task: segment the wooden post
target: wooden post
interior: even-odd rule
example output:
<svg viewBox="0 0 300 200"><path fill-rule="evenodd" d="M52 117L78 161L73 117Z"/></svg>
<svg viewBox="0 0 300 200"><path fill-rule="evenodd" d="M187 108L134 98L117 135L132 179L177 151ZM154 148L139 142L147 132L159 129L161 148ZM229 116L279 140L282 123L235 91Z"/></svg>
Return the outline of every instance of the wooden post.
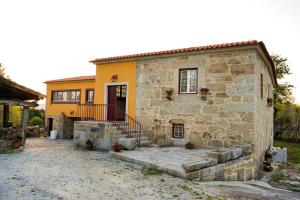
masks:
<svg viewBox="0 0 300 200"><path fill-rule="evenodd" d="M25 130L27 126L28 116L28 107L25 107L24 105L22 112L22 119L21 123L22 127L22 136L21 134L22 138L22 145L24 148L25 144L26 137L25 133Z"/></svg>
<svg viewBox="0 0 300 200"><path fill-rule="evenodd" d="M3 127L6 128L8 127L9 117L9 105L3 105Z"/></svg>

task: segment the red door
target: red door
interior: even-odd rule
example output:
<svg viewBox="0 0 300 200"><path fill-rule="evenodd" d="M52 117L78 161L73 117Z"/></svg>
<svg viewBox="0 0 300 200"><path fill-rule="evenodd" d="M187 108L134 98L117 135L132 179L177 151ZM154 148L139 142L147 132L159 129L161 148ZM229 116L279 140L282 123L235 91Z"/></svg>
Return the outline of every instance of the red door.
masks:
<svg viewBox="0 0 300 200"><path fill-rule="evenodd" d="M117 119L115 119L116 117L115 112L116 96L116 86L108 86L108 97L107 118L108 121L114 121Z"/></svg>

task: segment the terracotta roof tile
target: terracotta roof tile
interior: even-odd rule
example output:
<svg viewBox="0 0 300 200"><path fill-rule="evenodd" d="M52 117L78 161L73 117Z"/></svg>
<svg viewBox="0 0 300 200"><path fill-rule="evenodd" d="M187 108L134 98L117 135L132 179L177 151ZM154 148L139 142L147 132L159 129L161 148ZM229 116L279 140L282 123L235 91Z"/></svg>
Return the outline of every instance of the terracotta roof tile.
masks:
<svg viewBox="0 0 300 200"><path fill-rule="evenodd" d="M190 52L203 50L208 49L215 49L231 47L245 46L250 45L256 44L260 43L255 40L251 40L249 41L237 42L231 43L227 43L211 45L201 46L185 48L168 50L162 51L152 52L136 54L127 55L110 57L103 58L99 58L89 61L93 63L98 63L111 61L127 59L132 59L150 56L161 55L171 54L185 52Z"/></svg>
<svg viewBox="0 0 300 200"><path fill-rule="evenodd" d="M88 76L84 76L72 77L60 79L46 81L43 83L47 83L62 82L77 81L82 81L91 80L95 80L96 76L94 75L90 75Z"/></svg>

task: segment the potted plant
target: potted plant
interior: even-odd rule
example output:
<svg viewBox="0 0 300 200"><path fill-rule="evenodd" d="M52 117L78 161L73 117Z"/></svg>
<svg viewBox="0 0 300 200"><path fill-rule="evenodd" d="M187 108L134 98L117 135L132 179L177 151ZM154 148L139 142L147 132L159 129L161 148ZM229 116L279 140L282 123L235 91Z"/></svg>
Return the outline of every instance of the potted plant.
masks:
<svg viewBox="0 0 300 200"><path fill-rule="evenodd" d="M173 94L174 90L173 88L170 88L166 89L167 98L168 100L172 100L172 98L171 98Z"/></svg>
<svg viewBox="0 0 300 200"><path fill-rule="evenodd" d="M270 108L273 104L273 99L271 98L267 98L267 104Z"/></svg>
<svg viewBox="0 0 300 200"><path fill-rule="evenodd" d="M186 149L191 149L195 148L194 144L193 144L189 142L185 144Z"/></svg>
<svg viewBox="0 0 300 200"><path fill-rule="evenodd" d="M121 152L122 148L123 149L122 145L121 145L118 143L114 143L113 145L112 143L112 148L114 152Z"/></svg>
<svg viewBox="0 0 300 200"><path fill-rule="evenodd" d="M201 87L200 92L201 97L206 97L207 94L209 90L208 88L202 88Z"/></svg>
<svg viewBox="0 0 300 200"><path fill-rule="evenodd" d="M93 142L92 141L88 139L86 142L86 149L90 151L93 150Z"/></svg>
<svg viewBox="0 0 300 200"><path fill-rule="evenodd" d="M16 137L12 139L11 143L11 147L16 149L20 147L22 143L22 137L18 135Z"/></svg>

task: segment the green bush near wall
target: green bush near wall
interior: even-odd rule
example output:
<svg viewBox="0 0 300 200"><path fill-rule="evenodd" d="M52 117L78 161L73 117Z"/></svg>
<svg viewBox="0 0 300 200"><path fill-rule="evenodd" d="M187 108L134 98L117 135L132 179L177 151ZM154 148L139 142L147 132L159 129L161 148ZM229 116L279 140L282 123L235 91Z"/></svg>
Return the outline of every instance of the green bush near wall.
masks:
<svg viewBox="0 0 300 200"><path fill-rule="evenodd" d="M42 117L41 119L39 116L34 116L30 121L30 125L34 126L38 125L40 125L38 126L43 125L44 121L43 123Z"/></svg>

